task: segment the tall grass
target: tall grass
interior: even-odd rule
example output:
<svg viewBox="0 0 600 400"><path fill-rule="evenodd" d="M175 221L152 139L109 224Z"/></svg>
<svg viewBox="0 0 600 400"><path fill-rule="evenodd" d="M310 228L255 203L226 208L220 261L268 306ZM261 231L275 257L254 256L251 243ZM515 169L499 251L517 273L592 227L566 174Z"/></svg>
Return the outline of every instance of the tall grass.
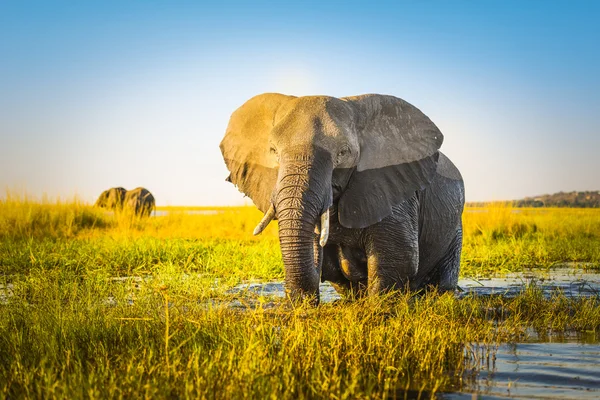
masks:
<svg viewBox="0 0 600 400"><path fill-rule="evenodd" d="M66 201L57 200L51 201L46 198L37 201L27 196L17 196L9 192L4 199L0 200L0 238L52 237L72 237L83 230L94 228L104 228L107 223L101 210L90 206L77 199Z"/></svg>
<svg viewBox="0 0 600 400"><path fill-rule="evenodd" d="M464 275L483 275L517 271L527 268L546 268L566 262L583 264L588 268L600 268L600 209L546 208L514 208L507 204L496 204L487 208L467 208L463 216L464 232L463 252L461 270Z"/></svg>
<svg viewBox="0 0 600 400"><path fill-rule="evenodd" d="M456 299L449 294L441 296L431 293L423 297L404 295L330 304L315 308L259 307L241 312L203 300L210 296L209 288L203 280L182 283L167 268L152 280L135 285L133 281L118 282L101 279L82 280L57 272L42 275L34 274L17 286L8 306L0 307L0 393L9 397L88 397L305 398L383 398L424 392L424 398L439 390L455 390L461 386L461 377L478 366L482 357L491 357L498 342L522 338L527 327L538 324L545 333L548 320L557 329L598 329L600 325L600 308L597 300L575 300L557 296L547 301L534 287L514 300L500 297Z"/></svg>
<svg viewBox="0 0 600 400"><path fill-rule="evenodd" d="M222 208L210 215L191 215L175 208L168 216L132 219L108 213L77 201L53 202L10 197L0 201L0 397L82 398L141 397L248 398L377 398L415 396L429 397L438 392L460 389L464 375L479 368L482 357L492 357L497 343L524 338L532 328L542 336L551 331L599 332L600 324L599 298L572 299L559 294L547 299L535 285L511 300L500 296L456 298L449 294L398 294L349 302L342 301L313 308L302 306L293 308L277 299L259 296L255 302L227 290L244 279L277 280L284 278L275 226L270 226L260 238L250 234L262 215L252 207ZM600 210L542 209L514 209L505 206L485 209L467 209L464 218L463 274L499 273L534 266L547 267L562 261L581 261L599 265ZM249 304L245 309L227 307L234 299Z"/></svg>
<svg viewBox="0 0 600 400"><path fill-rule="evenodd" d="M9 196L0 202L0 237L5 241L20 241L33 238L32 247L49 241L58 246L71 246L77 242L87 246L99 241L113 240L116 248L136 243L137 254L160 252L173 251L172 246L209 246L210 257L201 259L205 265L208 258L219 259L226 255L235 261L236 257L230 250L237 247L245 260L251 260L262 268L269 264L274 265L269 270L274 273L273 277L281 277L280 261L277 254L277 228L275 222L258 238L250 234L262 215L253 207L229 207L213 208L214 213L205 215L187 214L184 208L172 208L166 216L151 218L132 218L126 215L109 213L77 201L63 202L34 201ZM463 275L478 276L518 271L531 267L546 268L565 262L579 263L588 268L600 268L600 209L536 208L513 208L507 204L497 204L487 208L466 208L463 218L464 237L461 270ZM192 250L190 262L198 262ZM233 270L237 271L237 263L232 262ZM249 271L246 262L242 269Z"/></svg>

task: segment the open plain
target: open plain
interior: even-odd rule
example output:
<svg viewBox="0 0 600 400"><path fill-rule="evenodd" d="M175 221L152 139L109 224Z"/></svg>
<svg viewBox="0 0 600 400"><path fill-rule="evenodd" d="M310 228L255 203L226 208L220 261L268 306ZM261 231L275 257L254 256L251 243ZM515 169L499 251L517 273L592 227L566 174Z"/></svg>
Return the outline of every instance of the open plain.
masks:
<svg viewBox="0 0 600 400"><path fill-rule="evenodd" d="M231 290L242 283L280 282L284 279L275 223L257 238L250 233L262 216L254 207L202 208L159 208L157 215L146 219L116 216L75 200L64 202L37 201L8 195L0 204L0 397L121 398L141 397L206 398L340 398L433 397L447 393L466 396L482 390L477 379L493 365L499 346L517 342L574 340L598 343L600 323L600 295L572 296L560 291L545 293L535 281L527 281L517 295L433 293L415 294L397 293L379 298L325 302L316 308L306 305L293 308L281 297L248 290ZM525 271L547 271L567 263L573 271L597 272L600 267L600 209L515 208L501 204L480 208L467 208L463 216L465 231L461 275L475 280Z"/></svg>

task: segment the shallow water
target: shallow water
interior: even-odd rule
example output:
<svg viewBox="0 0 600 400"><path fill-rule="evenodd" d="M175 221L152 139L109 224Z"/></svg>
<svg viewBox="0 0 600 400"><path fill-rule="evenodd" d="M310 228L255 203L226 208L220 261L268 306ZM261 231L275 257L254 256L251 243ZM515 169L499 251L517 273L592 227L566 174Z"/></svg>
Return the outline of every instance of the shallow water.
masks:
<svg viewBox="0 0 600 400"><path fill-rule="evenodd" d="M285 297L284 283L280 281L278 282L256 283L245 283L237 286L228 291L228 293L235 294L249 294L257 296L262 296L282 298ZM341 296L338 294L330 283L326 282L320 284L320 301L323 303L329 303L341 299Z"/></svg>
<svg viewBox="0 0 600 400"><path fill-rule="evenodd" d="M600 295L600 272L589 272L582 270L565 267L563 268L556 268L546 271L531 271L523 273L517 273L509 274L501 278L483 278L479 279L469 278L461 279L458 284L462 292L459 291L458 296L461 297L471 294L484 295L497 294L501 294L508 297L513 297L519 294L530 284L535 283L536 287L540 288L547 297L559 290L569 297L596 296Z"/></svg>
<svg viewBox="0 0 600 400"><path fill-rule="evenodd" d="M584 337L570 338L561 338L562 342L557 342L557 338L550 336L542 343L535 332L531 330L528 337L535 342L503 344L498 348L494 359L483 361L477 374L467 378L463 387L459 392L441 394L437 397L448 399L470 399L529 398L596 399L600 398L600 344L595 333L592 333L586 342ZM459 285L462 290L455 292L458 298L470 295L484 296L494 294L499 294L510 297L515 296L526 289L529 284L534 283L547 297L559 291L568 296L600 296L600 273L593 273L571 268L559 268L546 271L533 271L511 275L501 278L476 279L468 278L459 280ZM269 282L267 283L247 283L236 286L229 292L239 294L246 299L253 296L284 297L284 282ZM331 285L323 282L320 286L321 302L331 302L340 298ZM246 303L239 307L248 307L250 303Z"/></svg>
<svg viewBox="0 0 600 400"><path fill-rule="evenodd" d="M504 344L499 347L494 359L488 364L483 362L481 371L473 379L468 380L462 392L442 394L438 397L445 399L463 399L527 398L600 399L600 343L568 342L540 342L538 343L526 343Z"/></svg>
<svg viewBox="0 0 600 400"><path fill-rule="evenodd" d="M472 294L481 295L501 294L508 297L513 297L524 291L532 282L548 296L559 291L568 296L600 296L600 272L588 272L571 268L557 268L546 271L532 271L524 273L509 274L501 278L483 278L479 279L471 278L460 279L458 283L459 289L456 294L459 298ZM283 282L269 282L265 283L243 283L228 291L232 293L241 293L246 292L250 294L264 296L285 297ZM335 290L328 282L320 284L321 302L326 303L341 299Z"/></svg>
<svg viewBox="0 0 600 400"><path fill-rule="evenodd" d="M8 304L8 301L10 297L14 296L13 289L14 289L14 285L10 283L6 285L0 284L0 304Z"/></svg>
<svg viewBox="0 0 600 400"><path fill-rule="evenodd" d="M448 399L545 398L581 399L600 398L600 344L597 340L597 333L593 332L587 337L579 335L575 337L545 337L543 342L532 329L528 334L529 342L504 344L499 347L493 359L483 361L478 372L474 375L465 377L461 391L441 394L437 397ZM525 290L532 282L548 296L559 291L568 296L600 296L600 270L595 273L573 268L567 265L563 268L557 268L546 271L530 271L525 273L511 274L505 277L480 279L466 278L459 281L460 291L455 292L458 298L471 295L483 296L497 294L512 297ZM260 307L276 307L277 302L268 300L285 297L283 282L252 282L241 284L227 291L233 297L225 301L216 299L206 304L221 305L241 309ZM110 278L117 283L132 283L132 295L126 299L128 305L135 303L135 290L154 278L150 276L141 277L131 276ZM322 283L320 287L322 303L332 302L341 298L329 283ZM13 284L0 285L0 306L10 303L14 288ZM108 307L117 305L115 298L108 298L104 302ZM267 301L259 301L261 296Z"/></svg>

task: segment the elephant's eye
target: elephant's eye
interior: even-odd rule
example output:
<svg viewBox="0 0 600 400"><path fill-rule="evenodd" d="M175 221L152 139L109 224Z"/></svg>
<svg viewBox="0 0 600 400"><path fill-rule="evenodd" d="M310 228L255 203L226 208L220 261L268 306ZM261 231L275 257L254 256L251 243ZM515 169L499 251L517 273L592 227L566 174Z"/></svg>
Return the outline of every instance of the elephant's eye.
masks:
<svg viewBox="0 0 600 400"><path fill-rule="evenodd" d="M271 154L272 154L276 155L277 153L277 151L275 147L273 146L271 146L269 150Z"/></svg>
<svg viewBox="0 0 600 400"><path fill-rule="evenodd" d="M341 150L340 150L338 154L338 158L342 158L350 154L350 149L345 147Z"/></svg>

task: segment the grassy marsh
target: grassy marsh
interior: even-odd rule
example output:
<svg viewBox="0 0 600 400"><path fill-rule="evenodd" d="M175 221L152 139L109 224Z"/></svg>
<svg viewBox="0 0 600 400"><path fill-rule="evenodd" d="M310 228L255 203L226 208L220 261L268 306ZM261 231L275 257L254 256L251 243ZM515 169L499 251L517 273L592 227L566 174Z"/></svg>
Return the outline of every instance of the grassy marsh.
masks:
<svg viewBox="0 0 600 400"><path fill-rule="evenodd" d="M166 216L141 220L110 215L79 202L39 202L11 197L0 202L0 307L0 397L71 397L318 398L368 398L403 397L407 390L427 398L436 392L458 390L468 373L476 373L482 358L491 357L498 343L521 339L532 329L542 336L549 333L576 332L597 337L600 326L600 298L569 298L559 293L547 299L534 285L510 300L501 296L456 298L450 294L404 295L291 309L276 299L257 297L258 306L242 311L225 306L228 300L241 296L227 291L244 280L282 280L283 276L275 226L270 226L259 239L250 235L261 214L252 207L220 208L218 214L190 215L177 208ZM532 266L544 268L566 261L586 263L588 268L600 268L600 209L513 209L506 205L483 209L466 209L462 275L478 276L515 271Z"/></svg>

